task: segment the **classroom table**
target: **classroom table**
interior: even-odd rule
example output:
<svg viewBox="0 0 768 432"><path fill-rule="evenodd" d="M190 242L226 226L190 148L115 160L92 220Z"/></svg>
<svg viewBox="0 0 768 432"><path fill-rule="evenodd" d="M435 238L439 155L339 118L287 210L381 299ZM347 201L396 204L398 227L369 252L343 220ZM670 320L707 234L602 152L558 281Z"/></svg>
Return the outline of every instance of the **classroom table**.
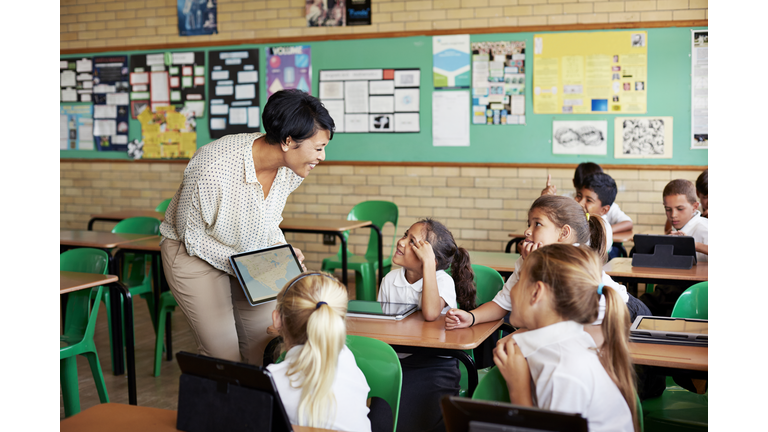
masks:
<svg viewBox="0 0 768 432"><path fill-rule="evenodd" d="M176 432L177 411L150 407L138 406L115 403L104 403L89 408L75 415L60 421L60 432L99 432L107 430L114 432L131 432L138 431L147 432L162 431ZM294 432L334 432L327 429L315 428L303 426L292 425Z"/></svg>
<svg viewBox="0 0 768 432"><path fill-rule="evenodd" d="M476 348L503 324L502 320L476 324L468 328L446 331L444 324L444 314L431 322L425 321L421 309L401 320L392 320L351 317L347 317L347 334L367 337L380 340L390 345L397 353L408 353L447 356L456 358L464 364L468 372L468 397L471 397L478 383L477 369L473 359L463 351ZM265 347L265 353L270 353L274 350L277 337ZM266 333L278 337L278 332L270 325Z"/></svg>
<svg viewBox="0 0 768 432"><path fill-rule="evenodd" d="M469 251L471 264L477 264L486 266L492 268L500 273L505 280L510 275L514 273L515 263L520 256L519 254L514 253L496 252L474 251Z"/></svg>
<svg viewBox="0 0 768 432"><path fill-rule="evenodd" d="M133 217L152 217L162 221L164 220L164 212L158 212L154 210L123 210L119 211L96 214L91 215L91 218L88 223L87 230L91 232L94 222L99 221L119 222L125 219Z"/></svg>
<svg viewBox="0 0 768 432"><path fill-rule="evenodd" d="M674 269L660 268L640 267L632 266L632 258L614 258L603 266L603 270L616 282L635 283L646 283L676 285L687 285L708 280L708 262L702 262L693 265L691 269Z"/></svg>
<svg viewBox="0 0 768 432"><path fill-rule="evenodd" d="M118 277L113 275L108 275L88 273L64 271L60 271L60 295L84 289L91 288L103 285L108 285L118 281Z"/></svg>
<svg viewBox="0 0 768 432"><path fill-rule="evenodd" d="M280 224L280 229L284 232L327 234L332 234L337 236L341 242L342 276L342 283L347 287L348 279L347 272L348 268L347 257L347 240L342 233L353 229L367 227L376 231L378 238L378 256L379 266L378 285L380 285L383 277L383 240L381 230L370 221L359 221L336 219L289 218L285 218Z"/></svg>
<svg viewBox="0 0 768 432"><path fill-rule="evenodd" d="M630 342L629 347L631 358L633 363L639 365L651 366L658 370L658 374L671 375L683 371L692 378L707 379L708 371L708 347L665 344L659 344L639 342Z"/></svg>

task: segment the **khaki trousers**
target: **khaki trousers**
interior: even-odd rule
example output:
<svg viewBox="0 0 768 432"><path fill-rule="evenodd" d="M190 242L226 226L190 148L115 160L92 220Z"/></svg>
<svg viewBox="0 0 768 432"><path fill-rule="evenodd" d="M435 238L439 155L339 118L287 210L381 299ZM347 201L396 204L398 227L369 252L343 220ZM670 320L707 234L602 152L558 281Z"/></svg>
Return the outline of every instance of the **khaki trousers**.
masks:
<svg viewBox="0 0 768 432"><path fill-rule="evenodd" d="M161 255L166 279L175 298L186 318L193 333L198 349L198 354L239 362L261 365L265 347L271 338L266 333L267 327L272 324L271 313L275 307L275 302L271 301L257 306L251 306L246 299L243 290L235 277L215 268L200 258L188 255L183 242L166 238L161 245Z"/></svg>

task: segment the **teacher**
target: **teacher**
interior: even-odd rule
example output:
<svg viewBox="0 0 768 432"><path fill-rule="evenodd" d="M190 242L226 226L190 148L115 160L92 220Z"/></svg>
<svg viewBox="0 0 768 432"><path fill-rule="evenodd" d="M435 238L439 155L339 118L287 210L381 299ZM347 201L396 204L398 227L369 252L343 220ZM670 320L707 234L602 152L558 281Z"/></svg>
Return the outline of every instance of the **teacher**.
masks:
<svg viewBox="0 0 768 432"><path fill-rule="evenodd" d="M284 90L272 94L263 110L262 121L266 133L248 133L225 136L198 149L186 167L182 183L168 206L160 231L164 238L161 243L161 254L166 278L173 294L190 325L200 354L238 362L256 363L260 361L273 306L272 302L254 307L249 304L229 262L230 255L287 242L279 226L288 194L297 188L314 167L325 159L325 147L333 136L334 122L319 100L299 90ZM294 249L304 268L301 250Z"/></svg>

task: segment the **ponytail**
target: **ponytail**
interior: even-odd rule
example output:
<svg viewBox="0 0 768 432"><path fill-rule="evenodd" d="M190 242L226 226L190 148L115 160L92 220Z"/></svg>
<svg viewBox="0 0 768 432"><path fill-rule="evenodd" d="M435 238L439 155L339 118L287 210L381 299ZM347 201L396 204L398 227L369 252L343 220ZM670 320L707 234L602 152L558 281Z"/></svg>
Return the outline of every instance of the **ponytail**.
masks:
<svg viewBox="0 0 768 432"><path fill-rule="evenodd" d="M328 274L313 272L297 276L278 295L276 308L282 319L281 335L289 346L303 345L297 355L288 368L287 374L293 386L300 386L302 390L297 413L300 426L323 427L333 423L338 407L332 389L338 363L339 354L345 345L346 335L347 290L337 280Z"/></svg>
<svg viewBox="0 0 768 432"><path fill-rule="evenodd" d="M603 263L607 261L607 238L606 229L608 229L605 225L603 218L597 215L589 215L588 219L589 231L589 244L598 255Z"/></svg>

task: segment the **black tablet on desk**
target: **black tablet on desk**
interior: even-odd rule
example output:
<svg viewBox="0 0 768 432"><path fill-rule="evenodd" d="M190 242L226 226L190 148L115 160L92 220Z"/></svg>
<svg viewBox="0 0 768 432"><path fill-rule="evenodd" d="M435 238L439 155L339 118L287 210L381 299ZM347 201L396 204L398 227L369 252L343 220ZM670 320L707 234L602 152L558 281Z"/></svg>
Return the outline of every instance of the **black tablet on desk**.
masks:
<svg viewBox="0 0 768 432"><path fill-rule="evenodd" d="M632 265L642 267L663 268L690 269L697 262L696 258L695 241L693 237L689 236L665 235L637 234L633 238L634 246L632 256Z"/></svg>
<svg viewBox="0 0 768 432"><path fill-rule="evenodd" d="M347 316L355 317L396 320L401 320L419 309L417 304L392 303L373 301L355 300L349 300L348 307Z"/></svg>
<svg viewBox="0 0 768 432"><path fill-rule="evenodd" d="M588 424L586 419L579 414L572 414L520 406L502 402L483 401L445 395L441 401L441 409L443 414L446 432L554 432L588 432Z"/></svg>

